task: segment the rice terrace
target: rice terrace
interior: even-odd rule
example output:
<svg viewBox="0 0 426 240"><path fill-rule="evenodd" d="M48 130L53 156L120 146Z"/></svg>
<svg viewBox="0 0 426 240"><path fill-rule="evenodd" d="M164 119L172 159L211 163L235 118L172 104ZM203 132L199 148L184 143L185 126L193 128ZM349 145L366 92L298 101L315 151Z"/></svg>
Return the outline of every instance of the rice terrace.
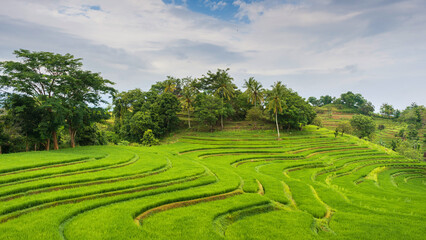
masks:
<svg viewBox="0 0 426 240"><path fill-rule="evenodd" d="M19 153L2 156L0 192L0 235L2 239L276 239L396 239L422 239L425 235L425 163L410 160L369 143L350 136L335 138L331 131L308 126L304 131L283 135L278 142L273 131L229 131L183 135L175 143L151 147L97 146L38 153Z"/></svg>
<svg viewBox="0 0 426 240"><path fill-rule="evenodd" d="M356 1L316 0L89 0L20 0L4 1L0 5L0 240L256 240L426 240L426 51L426 0L360 0Z"/></svg>

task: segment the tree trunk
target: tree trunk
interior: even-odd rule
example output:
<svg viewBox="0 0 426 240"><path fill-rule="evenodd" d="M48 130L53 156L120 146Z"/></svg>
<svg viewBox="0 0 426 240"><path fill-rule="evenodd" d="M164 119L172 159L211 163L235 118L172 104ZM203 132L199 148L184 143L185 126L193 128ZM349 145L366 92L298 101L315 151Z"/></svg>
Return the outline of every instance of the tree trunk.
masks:
<svg viewBox="0 0 426 240"><path fill-rule="evenodd" d="M0 154L2 154L2 148L0 144Z"/></svg>
<svg viewBox="0 0 426 240"><path fill-rule="evenodd" d="M189 128L191 128L190 117L190 111L188 106L188 124Z"/></svg>
<svg viewBox="0 0 426 240"><path fill-rule="evenodd" d="M221 111L222 109L221 120L221 127L222 131L224 127L223 126L223 96L221 99L221 109L222 107Z"/></svg>
<svg viewBox="0 0 426 240"><path fill-rule="evenodd" d="M35 143L34 146L34 151L37 151L37 143Z"/></svg>
<svg viewBox="0 0 426 240"><path fill-rule="evenodd" d="M52 137L54 146L54 150L58 150L59 149L58 144L57 135L56 131L52 131Z"/></svg>
<svg viewBox="0 0 426 240"><path fill-rule="evenodd" d="M26 133L26 141L25 139L26 143L26 152L30 151L29 150L29 144L28 140L28 136Z"/></svg>
<svg viewBox="0 0 426 240"><path fill-rule="evenodd" d="M75 130L70 127L69 129L70 139L70 144L72 148L75 148L75 140L76 130Z"/></svg>
<svg viewBox="0 0 426 240"><path fill-rule="evenodd" d="M50 138L47 139L46 147L46 151L49 151L50 149Z"/></svg>
<svg viewBox="0 0 426 240"><path fill-rule="evenodd" d="M276 114L276 125L277 131L278 141L280 139L279 126L278 127L277 115L277 111Z"/></svg>
<svg viewBox="0 0 426 240"><path fill-rule="evenodd" d="M221 127L223 131L223 115L221 115Z"/></svg>

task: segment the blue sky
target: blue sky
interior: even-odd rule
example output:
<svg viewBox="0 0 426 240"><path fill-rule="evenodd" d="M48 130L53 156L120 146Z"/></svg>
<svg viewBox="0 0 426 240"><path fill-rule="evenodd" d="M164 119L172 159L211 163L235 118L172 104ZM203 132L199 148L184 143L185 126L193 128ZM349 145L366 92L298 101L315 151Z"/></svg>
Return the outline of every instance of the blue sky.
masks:
<svg viewBox="0 0 426 240"><path fill-rule="evenodd" d="M146 90L154 83L165 79L169 75L177 77L200 77L209 70L228 67L237 85L241 87L244 80L253 76L267 88L277 81L281 81L304 97L329 94L335 96L347 91L359 92L379 109L381 103L389 103L401 109L415 102L426 106L426 0L362 0L352 1L330 0L258 0L254 1L226 0L146 0L142 1L124 0L39 0L2 1L0 12L0 61L14 59L13 50L22 48L37 51L47 51L72 54L83 59L84 67L101 74L116 83L115 87L121 91L136 88Z"/></svg>
<svg viewBox="0 0 426 240"><path fill-rule="evenodd" d="M241 18L236 17L239 10L239 5L235 4L233 0L195 0L191 1L177 0L163 0L164 3L173 5L186 7L188 10L199 13L214 17L226 21L230 21L239 22L243 21L248 23L248 18ZM256 1L242 1L246 3L251 3Z"/></svg>

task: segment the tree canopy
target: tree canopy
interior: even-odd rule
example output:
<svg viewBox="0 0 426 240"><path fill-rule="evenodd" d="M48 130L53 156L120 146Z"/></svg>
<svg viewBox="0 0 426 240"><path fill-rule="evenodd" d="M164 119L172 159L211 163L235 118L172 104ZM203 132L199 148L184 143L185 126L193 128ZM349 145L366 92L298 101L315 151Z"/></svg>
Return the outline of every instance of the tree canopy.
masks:
<svg viewBox="0 0 426 240"><path fill-rule="evenodd" d="M91 108L104 101L101 96L105 94L111 94L115 91L111 86L112 82L101 77L99 73L93 73L90 71L82 70L82 63L80 58L76 58L70 54L61 55L49 52L32 52L28 50L21 49L13 52L22 61L6 61L0 62L0 69L2 73L0 77L0 85L8 94L8 98L12 98L6 107L13 107L6 110L11 110L19 105L23 108L30 109L38 115L32 117L39 119L36 130L38 137L37 141L46 141L45 145L48 150L50 146L50 139L53 139L54 149L58 149L58 142L57 131L61 126L68 125L71 135L75 135L77 131L84 123L83 119L88 112L92 111ZM34 119L26 118L25 114L15 111L11 111L15 117L20 117L20 121L22 125L34 125ZM75 146L73 139L70 145ZM15 96L21 96L19 101ZM96 118L91 121L96 121Z"/></svg>

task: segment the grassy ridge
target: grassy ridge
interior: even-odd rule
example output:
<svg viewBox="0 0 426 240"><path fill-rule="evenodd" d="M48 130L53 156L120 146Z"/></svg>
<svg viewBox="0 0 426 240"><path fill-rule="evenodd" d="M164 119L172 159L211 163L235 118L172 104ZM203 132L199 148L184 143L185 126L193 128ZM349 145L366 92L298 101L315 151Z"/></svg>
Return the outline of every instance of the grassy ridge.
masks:
<svg viewBox="0 0 426 240"><path fill-rule="evenodd" d="M21 153L2 156L0 160L0 239L225 239L399 239L403 238L422 239L426 234L424 223L426 219L426 163L408 159L367 142L348 136L335 138L332 131L309 126L302 132L284 133L280 141L275 141L274 131L227 131L212 133L187 133L175 138L178 142L149 148L140 147L107 146L89 147L40 153Z"/></svg>

